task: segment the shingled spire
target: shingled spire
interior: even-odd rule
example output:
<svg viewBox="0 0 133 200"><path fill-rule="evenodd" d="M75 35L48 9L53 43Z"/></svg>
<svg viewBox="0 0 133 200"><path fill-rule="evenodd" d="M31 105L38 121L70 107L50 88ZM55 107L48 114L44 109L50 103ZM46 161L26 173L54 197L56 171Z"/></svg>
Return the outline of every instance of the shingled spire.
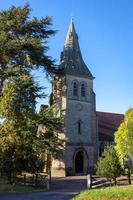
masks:
<svg viewBox="0 0 133 200"><path fill-rule="evenodd" d="M73 19L71 19L71 20L68 31L66 37L63 52L61 54L61 62L60 67L63 67L66 74L76 75L81 76L86 76L92 79L93 79L93 77L91 73L86 65L83 60L80 49L78 41L78 36L75 30Z"/></svg>

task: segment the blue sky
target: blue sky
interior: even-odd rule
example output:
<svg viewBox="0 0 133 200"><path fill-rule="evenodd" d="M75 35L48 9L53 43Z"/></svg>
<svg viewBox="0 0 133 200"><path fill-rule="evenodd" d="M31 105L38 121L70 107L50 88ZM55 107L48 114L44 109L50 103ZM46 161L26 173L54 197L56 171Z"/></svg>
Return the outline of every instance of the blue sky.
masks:
<svg viewBox="0 0 133 200"><path fill-rule="evenodd" d="M128 108L133 107L133 32L133 0L60 0L31 0L27 1L23 0L0 0L0 9L6 9L13 5L23 5L27 2L29 3L32 9L31 15L33 15L40 18L47 15L53 17L53 29L59 30L57 34L49 40L50 51L47 53L59 62L60 52L62 51L66 34L69 26L70 18L73 17L77 33L78 33L80 46L84 60L92 73L96 78L94 81L94 90L96 94L96 107L98 111L112 112L119 113L124 113ZM50 85L43 74L39 72L36 75L41 84L48 88L45 92L50 93ZM47 99L43 99L40 103L47 103Z"/></svg>

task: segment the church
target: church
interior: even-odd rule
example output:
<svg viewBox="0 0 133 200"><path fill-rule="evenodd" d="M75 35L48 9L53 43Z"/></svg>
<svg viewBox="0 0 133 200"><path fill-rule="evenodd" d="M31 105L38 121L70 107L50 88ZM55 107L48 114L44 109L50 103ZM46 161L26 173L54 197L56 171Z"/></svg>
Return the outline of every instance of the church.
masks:
<svg viewBox="0 0 133 200"><path fill-rule="evenodd" d="M114 133L117 129L119 125L122 121L124 116L120 114L104 112L96 112L96 97L95 93L93 89L93 83L94 77L86 65L83 59L78 40L78 36L76 32L73 20L71 20L68 31L66 37L64 47L60 57L60 63L59 68L63 69L65 75L61 78L56 76L52 82L51 104L54 108L55 115L59 117L63 117L64 121L64 125L63 132L59 134L59 137L66 138L66 142L62 158L58 159L52 159L52 176L57 176L84 175L94 171L94 167L99 157L103 151L105 146L113 143L114 137Z"/></svg>

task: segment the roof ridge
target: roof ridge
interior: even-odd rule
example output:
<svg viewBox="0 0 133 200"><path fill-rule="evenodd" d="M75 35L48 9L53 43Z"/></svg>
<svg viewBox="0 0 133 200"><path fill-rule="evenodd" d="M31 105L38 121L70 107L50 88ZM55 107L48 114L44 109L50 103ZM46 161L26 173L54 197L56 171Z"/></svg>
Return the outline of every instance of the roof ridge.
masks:
<svg viewBox="0 0 133 200"><path fill-rule="evenodd" d="M120 113L109 112L101 111L96 111L96 113L101 113L110 114L119 115L123 115L124 117L124 114Z"/></svg>

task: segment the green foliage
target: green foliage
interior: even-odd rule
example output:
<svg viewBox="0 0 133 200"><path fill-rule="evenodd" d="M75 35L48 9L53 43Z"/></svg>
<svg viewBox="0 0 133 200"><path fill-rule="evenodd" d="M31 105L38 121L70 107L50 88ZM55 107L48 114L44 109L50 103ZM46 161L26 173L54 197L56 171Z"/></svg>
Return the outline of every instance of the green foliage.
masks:
<svg viewBox="0 0 133 200"><path fill-rule="evenodd" d="M20 78L10 77L4 85L3 91L0 100L0 117L4 119L4 120L0 127L0 153L1 151L0 160L0 167L2 172L8 173L8 177L11 183L11 176L16 174L16 172L20 172L24 170L29 171L38 171L41 162L39 156L39 152L37 152L37 143L38 139L36 135L36 129L37 131L36 123L35 102L36 98L39 94L40 89L33 81L31 77L27 74L23 74Z"/></svg>
<svg viewBox="0 0 133 200"><path fill-rule="evenodd" d="M8 178L11 183L12 181L12 177L16 174L23 171L32 172L36 172L41 171L43 164L40 154L46 150L52 155L55 156L60 153L63 148L63 140L59 139L57 133L61 128L61 120L54 117L52 111L48 109L39 114L35 112L36 104L36 99L46 96L41 93L41 87L36 83L31 75L31 70L40 68L41 66L44 70L46 75L58 74L61 72L55 68L54 62L50 57L46 55L48 49L47 42L48 38L56 32L49 27L52 25L51 17L47 17L40 19L34 17L30 19L30 9L29 5L21 7L12 6L9 10L0 12L0 117L3 121L0 125L0 171L4 173L8 173ZM40 123L44 124L46 128L46 132L39 135L37 135L37 130Z"/></svg>
<svg viewBox="0 0 133 200"><path fill-rule="evenodd" d="M45 109L40 112L38 116L39 118L38 124L43 124L43 125L45 128L45 133L41 132L41 135L38 136L43 140L46 146L47 143L47 147L46 148L48 153L52 155L53 157L57 157L58 155L58 158L62 155L64 147L65 138L63 138L59 137L59 136L62 131L62 124L63 120L60 118L58 118L53 115L53 111L52 107Z"/></svg>
<svg viewBox="0 0 133 200"><path fill-rule="evenodd" d="M47 44L48 38L55 34L55 31L51 29L52 21L50 17L46 17L39 19L35 17L30 17L30 9L29 5L26 5L22 7L17 7L13 6L9 9L5 11L0 11L0 77L1 87L3 87L3 82L10 76L19 76L23 69L29 70L36 69L42 67L47 74L59 73L55 66L54 61L50 57L46 55L47 51L49 48Z"/></svg>
<svg viewBox="0 0 133 200"><path fill-rule="evenodd" d="M110 180L113 179L115 182L116 184L116 177L120 175L122 173L122 169L117 156L116 152L114 148L114 146L110 146L106 148L101 158L100 157L97 163L97 175L99 175L105 177Z"/></svg>
<svg viewBox="0 0 133 200"><path fill-rule="evenodd" d="M121 161L122 162L123 162L123 158L127 155L129 155L132 159L133 161L133 110L132 108L130 109L125 113L124 120L120 125L118 129L119 130L115 132L115 141L116 145L115 148Z"/></svg>
<svg viewBox="0 0 133 200"><path fill-rule="evenodd" d="M23 74L20 78L12 77L8 79L4 86L2 94L0 98L0 117L4 119L4 120L0 127L0 166L1 172L7 173L9 181L12 182L12 178L16 173L24 171L31 172L37 172L41 171L44 164L41 159L40 154L46 150L52 155L55 156L61 153L61 149L63 149L63 140L59 139L57 134L61 129L62 125L61 120L53 116L52 109L47 109L39 113L39 114L35 112L36 98L41 95L40 91L41 89L36 85L31 77L27 74ZM37 128L40 123L42 123L45 125L46 129L45 133L41 133L41 135L37 135Z"/></svg>

